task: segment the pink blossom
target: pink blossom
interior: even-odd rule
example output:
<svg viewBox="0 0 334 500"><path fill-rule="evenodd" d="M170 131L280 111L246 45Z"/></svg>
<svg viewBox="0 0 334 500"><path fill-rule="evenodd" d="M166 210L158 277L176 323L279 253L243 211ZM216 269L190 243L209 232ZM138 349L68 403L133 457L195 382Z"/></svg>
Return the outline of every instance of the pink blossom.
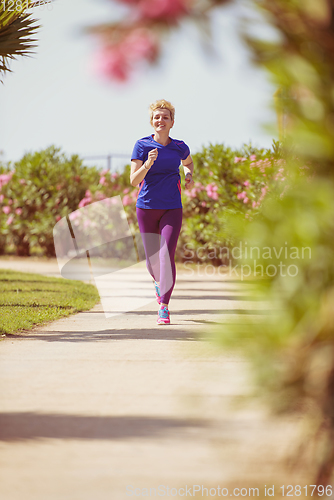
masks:
<svg viewBox="0 0 334 500"><path fill-rule="evenodd" d="M6 225L10 225L13 221L14 218L13 215L10 215L8 218L6 223L8 224Z"/></svg>
<svg viewBox="0 0 334 500"><path fill-rule="evenodd" d="M8 174L1 174L0 177L0 188L8 183L11 179L14 172L12 172Z"/></svg>
<svg viewBox="0 0 334 500"><path fill-rule="evenodd" d="M61 216L59 215L57 216L56 217L56 221L58 222L61 218Z"/></svg>
<svg viewBox="0 0 334 500"><path fill-rule="evenodd" d="M206 191L208 196L215 200L219 199L218 198L218 196L217 189L218 191L218 186L214 184L208 184L206 187Z"/></svg>
<svg viewBox="0 0 334 500"><path fill-rule="evenodd" d="M211 176L213 176L214 175L212 171L210 171L209 174Z"/></svg>
<svg viewBox="0 0 334 500"><path fill-rule="evenodd" d="M140 12L142 16L147 19L161 19L165 21L168 20L175 20L180 17L186 14L188 11L185 0L139 0L138 7Z"/></svg>
<svg viewBox="0 0 334 500"><path fill-rule="evenodd" d="M99 181L99 184L104 185L106 180L105 176L102 176Z"/></svg>
<svg viewBox="0 0 334 500"><path fill-rule="evenodd" d="M95 197L98 198L96 199L100 201L106 199L106 195L103 193L99 191L97 193L96 191Z"/></svg>
<svg viewBox="0 0 334 500"><path fill-rule="evenodd" d="M72 221L74 221L76 219L81 217L82 213L80 210L77 210L73 212L69 215L69 219Z"/></svg>
<svg viewBox="0 0 334 500"><path fill-rule="evenodd" d="M247 195L246 191L244 191L242 192L237 194L237 198L240 199L244 199Z"/></svg>
<svg viewBox="0 0 334 500"><path fill-rule="evenodd" d="M111 176L114 180L115 179L119 176L119 174L115 172L111 174Z"/></svg>
<svg viewBox="0 0 334 500"><path fill-rule="evenodd" d="M15 212L17 215L21 215L22 213L22 209L21 208L17 208L16 207Z"/></svg>
<svg viewBox="0 0 334 500"><path fill-rule="evenodd" d="M243 203L246 203L244 204L248 203L249 200L247 196L245 198L244 196Z"/></svg>
<svg viewBox="0 0 334 500"><path fill-rule="evenodd" d="M0 195L0 203L2 203L4 199L4 195Z"/></svg>
<svg viewBox="0 0 334 500"><path fill-rule="evenodd" d="M126 194L131 190L129 188L125 188L123 191L124 194Z"/></svg>
<svg viewBox="0 0 334 500"><path fill-rule="evenodd" d="M87 191L86 189L85 196L86 197L91 197L91 193L89 189Z"/></svg>
<svg viewBox="0 0 334 500"><path fill-rule="evenodd" d="M252 161L255 161L256 159L256 155L252 154L254 155L251 155L249 159Z"/></svg>
<svg viewBox="0 0 334 500"><path fill-rule="evenodd" d="M243 157L235 157L234 159L234 163L238 163L239 162L244 161L247 159Z"/></svg>
<svg viewBox="0 0 334 500"><path fill-rule="evenodd" d="M19 179L19 183L22 185L25 185L26 184L26 180L24 179Z"/></svg>
<svg viewBox="0 0 334 500"><path fill-rule="evenodd" d="M248 187L250 184L250 183L248 180L244 182L244 186Z"/></svg>
<svg viewBox="0 0 334 500"><path fill-rule="evenodd" d="M109 170L107 169L105 169L101 171L100 174L101 177L104 176L109 173Z"/></svg>
<svg viewBox="0 0 334 500"><path fill-rule="evenodd" d="M3 211L5 214L9 214L11 210L10 206L5 206L3 207Z"/></svg>
<svg viewBox="0 0 334 500"><path fill-rule="evenodd" d="M100 52L97 56L95 61L95 65L98 72L102 75L115 80L121 82L128 80L130 73L130 69L129 64L125 56L122 52L119 46L107 46L102 48Z"/></svg>
<svg viewBox="0 0 334 500"><path fill-rule="evenodd" d="M154 61L157 55L157 41L151 32L143 29L138 28L130 33L130 36L126 37L122 44L122 51L127 55L128 59L136 61L139 59L150 61ZM159 0L153 0L155 5Z"/></svg>
<svg viewBox="0 0 334 500"><path fill-rule="evenodd" d="M129 195L125 195L122 200L123 205L126 206L131 204L132 202L132 200Z"/></svg>
<svg viewBox="0 0 334 500"><path fill-rule="evenodd" d="M134 66L141 61L148 61L153 62L156 58L158 54L158 40L151 32L142 28L137 28L115 45L108 45L103 47L97 57L95 65L99 73L107 77L115 80L121 82L127 81Z"/></svg>
<svg viewBox="0 0 334 500"><path fill-rule="evenodd" d="M201 203L202 207L206 207L207 203L205 201L201 201L203 202Z"/></svg>
<svg viewBox="0 0 334 500"><path fill-rule="evenodd" d="M81 208L82 208L87 205L91 203L92 201L92 200L91 196L87 197L84 197L79 203L78 207Z"/></svg>

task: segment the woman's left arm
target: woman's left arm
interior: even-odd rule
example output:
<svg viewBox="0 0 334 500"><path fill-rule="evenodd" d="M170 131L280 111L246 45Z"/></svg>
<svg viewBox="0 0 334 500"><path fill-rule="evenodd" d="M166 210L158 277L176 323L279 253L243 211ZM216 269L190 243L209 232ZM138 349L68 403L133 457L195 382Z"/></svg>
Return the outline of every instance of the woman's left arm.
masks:
<svg viewBox="0 0 334 500"><path fill-rule="evenodd" d="M193 187L194 183L194 182L192 178L194 168L193 161L191 155L189 155L185 160L181 160L181 162L184 168L185 178L185 188L187 189Z"/></svg>

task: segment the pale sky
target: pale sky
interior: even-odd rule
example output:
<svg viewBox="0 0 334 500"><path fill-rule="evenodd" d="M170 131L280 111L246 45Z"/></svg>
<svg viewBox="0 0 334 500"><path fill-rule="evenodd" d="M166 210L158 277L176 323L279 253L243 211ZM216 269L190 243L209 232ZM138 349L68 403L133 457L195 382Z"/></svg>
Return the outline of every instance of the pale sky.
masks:
<svg viewBox="0 0 334 500"><path fill-rule="evenodd" d="M151 133L147 110L150 103L159 98L164 98L172 102L176 109L175 125L170 136L186 141L193 154L209 143L223 143L232 147L240 147L251 140L256 147L270 147L275 132L264 132L263 124L275 122L275 114L271 108L274 89L263 70L253 67L236 31L236 17L240 15L240 7L234 5L216 10L213 21L213 37L217 53L217 58L208 58L201 47L199 33L188 21L179 32L173 33L164 46L163 58L157 66L136 74L130 82L122 85L109 82L101 78L92 68L98 46L94 39L82 32L82 27L99 22L114 21L123 11L110 0L56 0L49 12L45 7L33 9L34 16L40 20L42 27L38 35L38 49L32 58L20 58L11 64L12 73L4 77L4 85L0 85L0 148L3 152L3 159L15 161L21 158L25 152L43 149L53 144L60 147L67 154L77 153L82 157L115 153L130 154L136 140Z"/></svg>

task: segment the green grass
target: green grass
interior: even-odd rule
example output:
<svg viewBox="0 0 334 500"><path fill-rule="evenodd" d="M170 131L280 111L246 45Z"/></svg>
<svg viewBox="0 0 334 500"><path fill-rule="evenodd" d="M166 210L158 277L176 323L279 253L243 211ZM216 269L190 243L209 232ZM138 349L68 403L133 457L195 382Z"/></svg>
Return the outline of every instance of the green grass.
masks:
<svg viewBox="0 0 334 500"><path fill-rule="evenodd" d="M30 329L35 326L81 311L91 309L99 300L98 292L95 286L72 280L67 280L60 278L52 278L39 275L0 269L0 334L7 335Z"/></svg>

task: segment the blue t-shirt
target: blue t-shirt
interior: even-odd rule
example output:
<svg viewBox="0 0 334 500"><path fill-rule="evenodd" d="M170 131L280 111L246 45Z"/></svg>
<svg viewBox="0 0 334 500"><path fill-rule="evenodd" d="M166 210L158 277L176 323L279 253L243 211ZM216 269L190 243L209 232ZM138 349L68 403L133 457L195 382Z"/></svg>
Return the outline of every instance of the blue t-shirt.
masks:
<svg viewBox="0 0 334 500"><path fill-rule="evenodd" d="M156 148L158 149L158 157L139 185L139 189L136 206L140 208L149 209L167 209L182 208L181 195L181 180L179 172L180 162L188 157L190 153L189 147L182 141L172 139L168 145L164 146L155 141L152 135L137 140L132 153L131 160L137 159L143 161L143 163L147 160L149 151Z"/></svg>

